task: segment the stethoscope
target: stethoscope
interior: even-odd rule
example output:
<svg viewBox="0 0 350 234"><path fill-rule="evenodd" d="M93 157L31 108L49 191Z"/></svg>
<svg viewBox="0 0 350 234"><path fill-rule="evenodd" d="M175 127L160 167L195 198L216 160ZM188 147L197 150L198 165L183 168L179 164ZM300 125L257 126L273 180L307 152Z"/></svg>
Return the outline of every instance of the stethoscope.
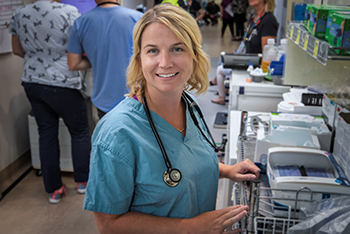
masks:
<svg viewBox="0 0 350 234"><path fill-rule="evenodd" d="M98 6L104 5L106 4L110 4L121 5L119 3L115 2L111 2L107 1L109 2L104 2L97 5Z"/></svg>
<svg viewBox="0 0 350 234"><path fill-rule="evenodd" d="M145 112L153 133L156 139L163 156L167 169L163 175L163 179L166 185L170 187L174 187L178 185L182 177L181 172L177 169L172 167L171 163L167 155L166 151L159 135L157 131L150 113L144 94L141 95L141 96ZM204 117L202 112L196 102L191 98L189 94L184 91L183 90L182 97L188 107L191 117L197 127L200 131L202 135L210 145L214 148L215 152L217 152L222 149L216 145L214 140L205 121L204 122ZM205 126L208 133L210 137L210 141L208 138L201 128L200 129L199 123L195 115L193 109L195 108Z"/></svg>

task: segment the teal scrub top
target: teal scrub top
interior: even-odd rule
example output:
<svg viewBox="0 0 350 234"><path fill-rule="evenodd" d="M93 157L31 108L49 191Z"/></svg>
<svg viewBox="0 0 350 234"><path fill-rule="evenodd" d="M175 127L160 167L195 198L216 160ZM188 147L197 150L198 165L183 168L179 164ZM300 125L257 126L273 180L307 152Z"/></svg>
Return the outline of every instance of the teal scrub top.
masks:
<svg viewBox="0 0 350 234"><path fill-rule="evenodd" d="M126 98L99 121L92 137L92 144L90 172L84 204L84 210L113 214L122 214L128 212L140 212L163 217L192 218L205 212L215 210L219 173L218 159L214 150L202 135L194 123L186 107L186 133L185 137L161 117L151 111L152 117L173 168L179 169L182 174L182 179L176 187L168 187L163 180L163 173L167 169L160 149L149 124L142 104L138 101L131 98ZM204 132L208 134L196 111L194 110Z"/></svg>

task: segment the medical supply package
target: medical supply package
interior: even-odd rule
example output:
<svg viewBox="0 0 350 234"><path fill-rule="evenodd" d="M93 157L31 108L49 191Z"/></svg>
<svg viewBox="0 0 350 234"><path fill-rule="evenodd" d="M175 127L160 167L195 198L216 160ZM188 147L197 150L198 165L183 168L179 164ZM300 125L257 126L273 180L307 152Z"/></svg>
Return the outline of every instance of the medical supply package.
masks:
<svg viewBox="0 0 350 234"><path fill-rule="evenodd" d="M309 24L308 29L311 34L320 39L324 39L326 31L327 25L328 14L330 10L341 9L345 8L343 7L336 6L330 5L313 5L311 8L311 12ZM348 10L350 8L344 7Z"/></svg>
<svg viewBox="0 0 350 234"><path fill-rule="evenodd" d="M344 55L350 55L350 14L341 14L337 13L332 15L332 23L333 23L330 29L328 39L329 44L336 47L340 47L349 48L349 50L341 50L337 49L335 50L337 54Z"/></svg>

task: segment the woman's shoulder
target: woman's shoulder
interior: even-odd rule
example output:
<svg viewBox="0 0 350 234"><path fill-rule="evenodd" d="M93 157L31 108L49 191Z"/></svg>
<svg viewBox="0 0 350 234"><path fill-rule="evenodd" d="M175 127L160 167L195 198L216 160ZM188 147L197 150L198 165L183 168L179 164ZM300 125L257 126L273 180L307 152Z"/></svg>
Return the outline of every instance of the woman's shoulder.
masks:
<svg viewBox="0 0 350 234"><path fill-rule="evenodd" d="M261 24L264 25L266 24L273 27L277 27L277 29L279 25L276 18L273 13L269 12L267 12L267 14L266 12L261 20Z"/></svg>
<svg viewBox="0 0 350 234"><path fill-rule="evenodd" d="M121 102L110 111L106 114L106 116L101 120L105 120L106 122L119 124L115 121L118 120L126 120L133 117L134 116L140 114L140 111L144 110L142 104L138 101L134 99L129 97L125 97Z"/></svg>
<svg viewBox="0 0 350 234"><path fill-rule="evenodd" d="M100 120L95 129L93 139L99 139L103 141L109 141L114 138L127 137L132 130L137 126L140 126L140 122L144 120L143 108L141 103L134 99L127 97L122 101L115 107L110 111Z"/></svg>
<svg viewBox="0 0 350 234"><path fill-rule="evenodd" d="M262 20L263 21L267 22L268 21L276 22L277 24L277 20L273 13L269 12L266 12L263 17Z"/></svg>

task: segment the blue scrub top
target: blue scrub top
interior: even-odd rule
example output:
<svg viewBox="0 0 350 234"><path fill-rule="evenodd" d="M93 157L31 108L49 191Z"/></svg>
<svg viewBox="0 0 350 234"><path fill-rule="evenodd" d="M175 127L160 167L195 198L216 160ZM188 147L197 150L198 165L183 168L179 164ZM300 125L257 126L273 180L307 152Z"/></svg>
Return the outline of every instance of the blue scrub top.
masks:
<svg viewBox="0 0 350 234"><path fill-rule="evenodd" d="M187 128L185 137L162 118L152 111L150 112L173 168L179 169L182 174L182 179L177 187L168 187L163 180L163 173L167 169L163 157L148 121L142 104L138 101L131 98L126 98L101 119L96 128L92 137L92 147L90 169L90 175L84 202L84 209L92 211L113 214L122 214L130 211L139 212L166 217L191 218L215 209L219 174L218 160L215 151L203 137L190 116L188 109L186 109L186 121ZM198 118L202 128L207 133L206 129Z"/></svg>

